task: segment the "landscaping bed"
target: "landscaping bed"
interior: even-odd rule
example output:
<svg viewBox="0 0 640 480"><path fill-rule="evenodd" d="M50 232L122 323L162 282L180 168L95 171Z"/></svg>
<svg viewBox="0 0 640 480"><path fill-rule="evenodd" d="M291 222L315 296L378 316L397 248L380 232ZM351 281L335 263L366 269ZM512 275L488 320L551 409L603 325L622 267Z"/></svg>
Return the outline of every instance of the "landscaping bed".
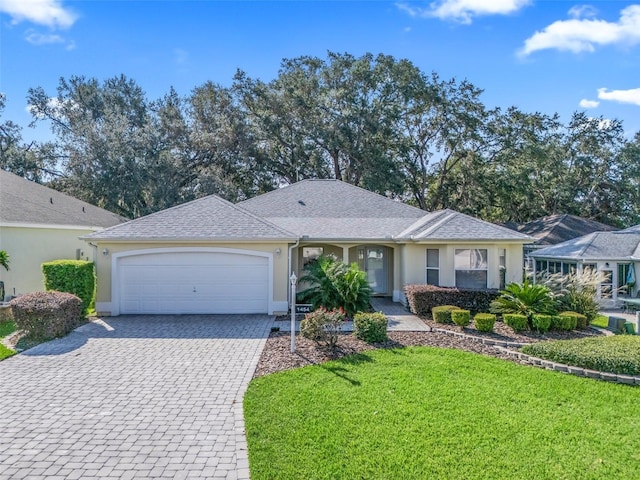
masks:
<svg viewBox="0 0 640 480"><path fill-rule="evenodd" d="M320 363L369 350L378 349L400 348L411 346L431 346L456 349L472 352L525 364L529 363L518 359L493 346L482 343L482 338L487 338L520 343L531 343L555 339L585 338L602 335L594 330L563 332L549 332L542 334L531 332L516 333L501 322L496 322L495 327L496 333L480 333L471 326L463 331L478 338L467 338L439 332L388 332L388 341L381 343L367 344L349 333L340 334L337 348L333 350L322 346L297 334L296 339L296 352L292 354L290 350L290 332L272 332L261 355L254 377ZM438 324L425 319L426 324L432 327L459 332L459 326Z"/></svg>

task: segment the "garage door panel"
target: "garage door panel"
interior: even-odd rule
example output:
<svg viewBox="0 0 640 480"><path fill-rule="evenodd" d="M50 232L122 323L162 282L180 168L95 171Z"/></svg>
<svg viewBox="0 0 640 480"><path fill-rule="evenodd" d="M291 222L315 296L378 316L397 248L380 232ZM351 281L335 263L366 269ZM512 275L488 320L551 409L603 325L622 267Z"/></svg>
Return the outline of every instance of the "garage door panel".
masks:
<svg viewBox="0 0 640 480"><path fill-rule="evenodd" d="M177 252L126 257L119 259L118 268L120 307L121 313L264 313L268 312L269 278L268 258L267 257L221 252Z"/></svg>

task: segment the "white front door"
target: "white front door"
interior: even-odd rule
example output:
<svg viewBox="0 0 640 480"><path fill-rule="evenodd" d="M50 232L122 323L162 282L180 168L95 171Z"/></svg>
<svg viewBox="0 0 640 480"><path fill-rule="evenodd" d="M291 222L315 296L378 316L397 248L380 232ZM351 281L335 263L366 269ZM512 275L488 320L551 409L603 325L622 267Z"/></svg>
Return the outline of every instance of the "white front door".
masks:
<svg viewBox="0 0 640 480"><path fill-rule="evenodd" d="M388 293L388 258L386 248L377 246L363 246L358 248L358 262L360 269L366 272L368 280L374 294L382 295Z"/></svg>

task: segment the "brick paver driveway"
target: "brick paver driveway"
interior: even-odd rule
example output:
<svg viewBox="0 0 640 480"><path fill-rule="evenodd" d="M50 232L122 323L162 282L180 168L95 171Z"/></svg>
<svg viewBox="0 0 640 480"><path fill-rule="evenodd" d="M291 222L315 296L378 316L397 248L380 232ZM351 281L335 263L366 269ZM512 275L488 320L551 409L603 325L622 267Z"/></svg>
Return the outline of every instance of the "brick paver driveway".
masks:
<svg viewBox="0 0 640 480"><path fill-rule="evenodd" d="M65 338L44 344L0 363L0 479L13 479L168 478L249 478L242 410L242 397L254 370L272 324L271 316L124 316L86 325Z"/></svg>

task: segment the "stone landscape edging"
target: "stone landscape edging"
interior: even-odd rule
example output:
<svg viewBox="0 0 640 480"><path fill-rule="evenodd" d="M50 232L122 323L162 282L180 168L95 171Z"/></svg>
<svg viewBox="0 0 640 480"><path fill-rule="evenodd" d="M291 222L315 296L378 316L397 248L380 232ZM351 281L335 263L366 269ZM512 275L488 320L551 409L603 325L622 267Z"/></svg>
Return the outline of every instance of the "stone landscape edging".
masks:
<svg viewBox="0 0 640 480"><path fill-rule="evenodd" d="M520 348L531 343L512 342L483 338L468 334L435 327L430 327L433 332L443 333L468 339L478 341L484 344L492 346L504 353L524 361L530 362L532 366L556 371L576 376L580 376L609 382L635 386L640 385L640 376L625 375L588 369L559 363L525 354L519 351L511 350L514 348ZM596 328L595 329L602 332L602 329ZM611 332L605 331L606 333L611 334Z"/></svg>

